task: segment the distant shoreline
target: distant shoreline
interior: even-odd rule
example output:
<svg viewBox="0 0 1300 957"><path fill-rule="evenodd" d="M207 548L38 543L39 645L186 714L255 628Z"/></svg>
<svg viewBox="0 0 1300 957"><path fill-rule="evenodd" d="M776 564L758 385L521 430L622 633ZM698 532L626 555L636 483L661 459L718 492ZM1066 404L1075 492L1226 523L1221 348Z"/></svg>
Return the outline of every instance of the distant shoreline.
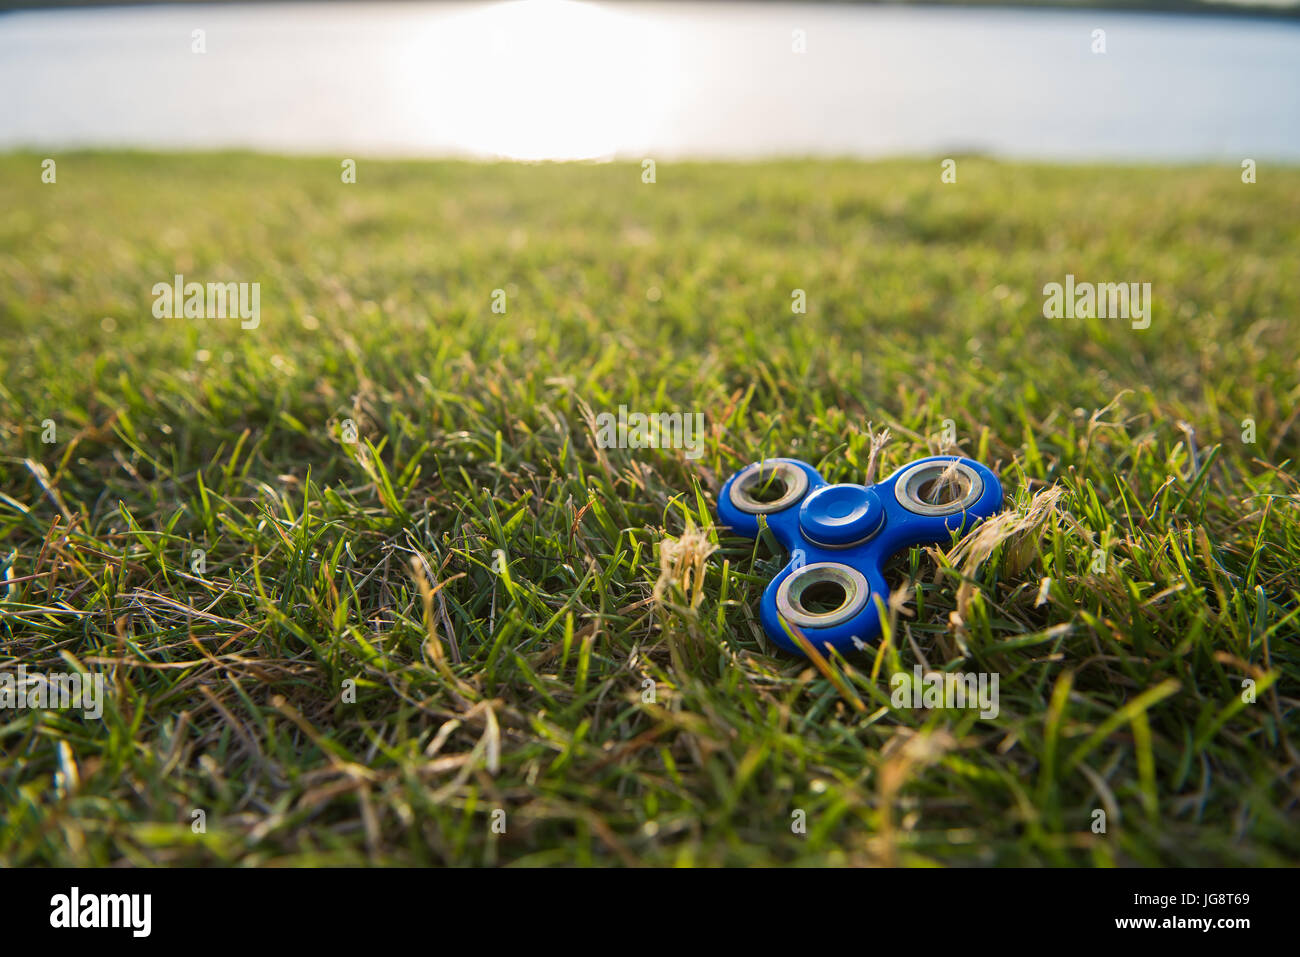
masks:
<svg viewBox="0 0 1300 957"><path fill-rule="evenodd" d="M1283 5L1222 2L1200 2L1196 0L1045 0L712 0L712 2L775 2L888 7L924 7L1060 11L1081 12L1086 11L1224 16L1291 21L1300 21L1300 2ZM0 13L112 7L171 6L207 4L265 6L261 0L57 0L36 4L0 0ZM276 3L343 3L357 0L269 0ZM387 0L394 3L417 2L438 2L438 0ZM678 3L684 0L657 0L661 2ZM618 3L624 0L600 0L600 2Z"/></svg>

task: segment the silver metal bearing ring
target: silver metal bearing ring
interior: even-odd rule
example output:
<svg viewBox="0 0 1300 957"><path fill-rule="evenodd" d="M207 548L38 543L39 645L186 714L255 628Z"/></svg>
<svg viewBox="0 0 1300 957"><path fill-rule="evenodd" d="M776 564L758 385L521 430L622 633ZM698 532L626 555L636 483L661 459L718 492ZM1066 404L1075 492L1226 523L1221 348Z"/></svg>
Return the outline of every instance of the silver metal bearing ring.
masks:
<svg viewBox="0 0 1300 957"><path fill-rule="evenodd" d="M751 514L766 514L783 510L801 499L807 490L809 481L805 472L793 463L776 460L765 460L744 468L732 483L729 495L732 504L741 511ZM754 492L768 487L779 481L785 490L779 497L771 501L764 501L757 498Z"/></svg>
<svg viewBox="0 0 1300 957"><path fill-rule="evenodd" d="M833 562L822 562L805 565L795 570L783 580L778 588L775 599L778 612L782 618L794 625L802 627L825 628L843 623L859 613L865 606L870 594L870 588L864 576L853 567ZM833 585L842 590L844 598L838 607L824 612L813 612L803 603L808 591L818 585Z"/></svg>
<svg viewBox="0 0 1300 957"><path fill-rule="evenodd" d="M984 483L979 473L959 460L919 462L904 469L894 483L895 498L902 507L916 514L931 516L949 515L964 511L980 499L984 490ZM930 484L943 479L947 473L949 482L954 482L959 492L951 500L937 504L926 500L931 496L921 494Z"/></svg>

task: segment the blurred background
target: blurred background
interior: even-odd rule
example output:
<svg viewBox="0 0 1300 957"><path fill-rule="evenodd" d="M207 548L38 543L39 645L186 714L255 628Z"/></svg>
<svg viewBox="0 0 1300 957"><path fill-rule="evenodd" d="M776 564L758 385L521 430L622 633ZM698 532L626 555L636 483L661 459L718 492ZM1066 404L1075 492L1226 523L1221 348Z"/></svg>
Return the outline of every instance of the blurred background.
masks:
<svg viewBox="0 0 1300 957"><path fill-rule="evenodd" d="M1152 9L773 3L605 3L519 0L481 3L334 3L149 5L18 10L0 16L0 149L120 146L172 149L248 148L277 152L555 159L802 156L976 153L1049 160L1193 161L1300 160L1300 5L1167 4L1167 13Z"/></svg>

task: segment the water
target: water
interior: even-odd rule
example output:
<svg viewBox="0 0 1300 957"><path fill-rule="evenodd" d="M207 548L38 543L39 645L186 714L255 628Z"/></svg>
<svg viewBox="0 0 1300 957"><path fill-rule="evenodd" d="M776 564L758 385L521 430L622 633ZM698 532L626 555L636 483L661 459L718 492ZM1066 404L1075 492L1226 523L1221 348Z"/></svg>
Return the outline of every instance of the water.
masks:
<svg viewBox="0 0 1300 957"><path fill-rule="evenodd" d="M1300 160L1300 23L1090 11L961 10L770 4L597 4L528 0L515 3L154 7L14 13L0 17L0 147L134 146L168 148L248 147L280 152L497 156L524 158L939 154L976 150L1005 156L1071 160ZM1092 53L1097 29L1105 30L1105 54ZM206 52L194 53L198 29Z"/></svg>

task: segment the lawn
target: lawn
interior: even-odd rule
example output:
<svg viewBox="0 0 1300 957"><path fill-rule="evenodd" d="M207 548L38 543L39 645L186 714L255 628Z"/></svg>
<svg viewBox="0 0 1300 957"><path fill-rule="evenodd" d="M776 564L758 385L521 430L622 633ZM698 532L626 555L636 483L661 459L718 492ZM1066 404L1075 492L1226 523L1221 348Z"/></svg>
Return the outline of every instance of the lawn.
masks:
<svg viewBox="0 0 1300 957"><path fill-rule="evenodd" d="M41 155L0 155L0 580L0 664L8 671L104 673L103 718L50 708L0 710L0 864L815 864L1280 865L1300 861L1300 652L1300 359L1300 170L1261 166L1255 185L1227 167L1052 167L957 156L957 183L941 183L940 160L658 164L651 184L639 164L506 165L358 160L356 184L341 182L340 158L72 153L57 156L57 183L41 183ZM890 567L894 588L909 590L876 649L816 664L775 650L758 625L758 598L784 557L715 527L715 493L731 472L766 455L804 457L832 481L860 482L925 455L957 449L992 466L1008 491L1007 508L977 549L915 548ZM915 667L999 675L1000 713L894 707L889 676ZM1075 280L1151 283L1150 328L1121 319L1044 318L1044 285ZM599 448L591 418L618 409L704 413L704 448ZM260 283L260 319L155 317L154 284L187 281Z"/></svg>

